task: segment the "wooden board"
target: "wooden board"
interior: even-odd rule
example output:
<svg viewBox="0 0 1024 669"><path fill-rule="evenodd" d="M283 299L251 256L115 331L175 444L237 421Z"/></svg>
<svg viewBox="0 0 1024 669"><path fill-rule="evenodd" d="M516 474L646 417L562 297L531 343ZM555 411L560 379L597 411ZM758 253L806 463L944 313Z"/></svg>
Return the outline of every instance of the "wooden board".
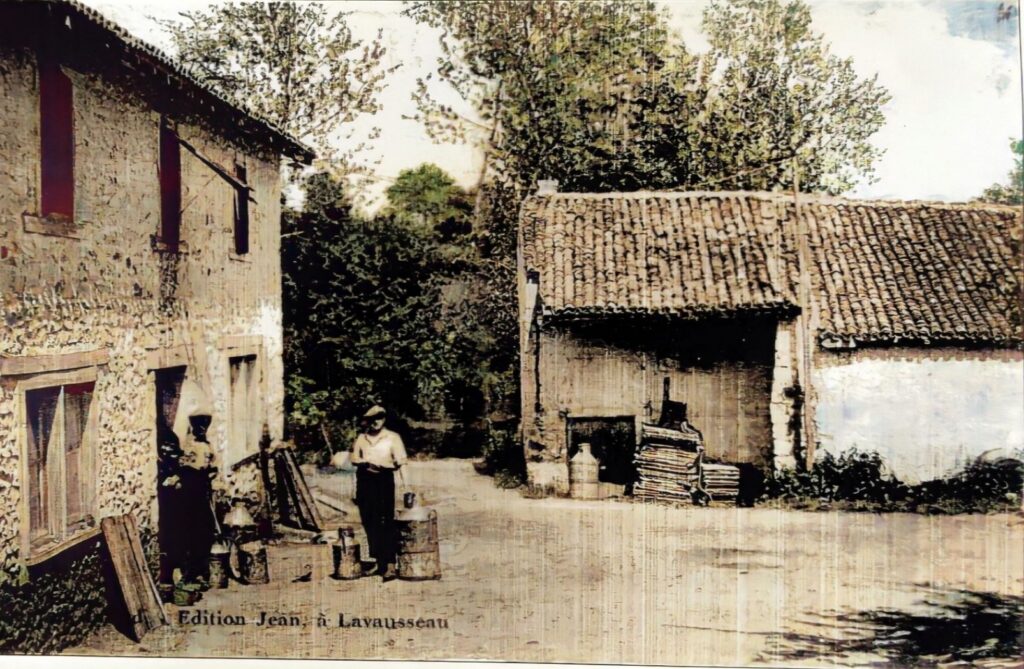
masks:
<svg viewBox="0 0 1024 669"><path fill-rule="evenodd" d="M279 451L273 454L274 478L274 495L277 502L279 522L284 525L303 526L301 511L296 490L286 463Z"/></svg>
<svg viewBox="0 0 1024 669"><path fill-rule="evenodd" d="M310 491L292 450L288 449L282 452L284 453L288 468L294 482L297 493L304 513L314 527L308 529L322 530L324 525L318 506Z"/></svg>
<svg viewBox="0 0 1024 669"><path fill-rule="evenodd" d="M307 485L293 453L289 448L274 452L276 494L278 501L280 518L285 522L292 520L299 528L317 531L321 531L324 525L317 505Z"/></svg>
<svg viewBox="0 0 1024 669"><path fill-rule="evenodd" d="M146 564L135 519L131 514L102 518L101 527L113 570L120 592L107 595L113 601L117 597L122 602L128 617L128 627L135 641L140 641L147 632L168 623L156 586Z"/></svg>

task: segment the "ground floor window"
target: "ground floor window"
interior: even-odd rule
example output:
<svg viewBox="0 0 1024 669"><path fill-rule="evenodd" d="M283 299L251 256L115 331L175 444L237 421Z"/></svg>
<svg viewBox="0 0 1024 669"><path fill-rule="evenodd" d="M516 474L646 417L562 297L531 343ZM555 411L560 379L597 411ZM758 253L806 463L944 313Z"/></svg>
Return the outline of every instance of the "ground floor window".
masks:
<svg viewBox="0 0 1024 669"><path fill-rule="evenodd" d="M245 458L258 450L263 420L262 400L260 390L260 378L256 355L229 356L230 380L230 400L227 453L227 462L229 466Z"/></svg>
<svg viewBox="0 0 1024 669"><path fill-rule="evenodd" d="M93 490L94 478L93 461L94 381L36 387L25 390L26 458L27 481L24 489L28 504L28 534L30 554L34 555L73 537L77 533L94 525Z"/></svg>

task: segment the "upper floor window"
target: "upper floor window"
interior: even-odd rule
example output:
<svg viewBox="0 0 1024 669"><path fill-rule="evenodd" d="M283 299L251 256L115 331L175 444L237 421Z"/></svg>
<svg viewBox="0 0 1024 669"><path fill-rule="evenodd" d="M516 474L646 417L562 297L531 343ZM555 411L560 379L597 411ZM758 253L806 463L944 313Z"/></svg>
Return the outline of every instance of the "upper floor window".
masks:
<svg viewBox="0 0 1024 669"><path fill-rule="evenodd" d="M181 214L181 161L180 146L176 132L166 119L162 119L160 126L159 151L159 174L161 201L161 219L159 240L164 251L178 252L180 244Z"/></svg>
<svg viewBox="0 0 1024 669"><path fill-rule="evenodd" d="M74 214L74 147L73 94L72 82L62 68L52 49L43 48L38 55L39 88L41 179L40 215L44 217L55 216L73 220Z"/></svg>
<svg viewBox="0 0 1024 669"><path fill-rule="evenodd" d="M243 165L235 164L235 176L241 185L236 185L235 190L234 225L234 250L236 254L243 255L249 253L249 189L243 185L247 183L247 171Z"/></svg>

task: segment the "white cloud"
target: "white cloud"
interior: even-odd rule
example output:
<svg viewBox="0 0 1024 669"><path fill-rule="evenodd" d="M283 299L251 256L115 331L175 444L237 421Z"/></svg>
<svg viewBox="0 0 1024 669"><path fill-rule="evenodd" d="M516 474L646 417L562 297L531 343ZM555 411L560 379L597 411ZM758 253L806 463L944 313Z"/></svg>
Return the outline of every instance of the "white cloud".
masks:
<svg viewBox="0 0 1024 669"><path fill-rule="evenodd" d="M888 88L893 97L886 109L887 124L874 138L875 144L887 150L878 167L878 183L859 186L855 196L912 199L966 200L977 195L992 182L1004 180L1013 163L1007 141L1022 134L1019 60L1016 55L993 42L952 35L944 6L921 2L895 1L882 3L862 4L824 2L814 5L814 27L824 33L837 55L852 57L857 71L866 76L878 72L880 83Z"/></svg>

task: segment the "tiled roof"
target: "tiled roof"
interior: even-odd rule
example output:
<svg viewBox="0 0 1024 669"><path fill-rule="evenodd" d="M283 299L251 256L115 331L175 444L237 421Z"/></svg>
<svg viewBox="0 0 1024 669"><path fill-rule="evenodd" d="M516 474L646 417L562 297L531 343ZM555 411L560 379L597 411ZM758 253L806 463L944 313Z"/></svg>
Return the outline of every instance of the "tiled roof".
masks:
<svg viewBox="0 0 1024 669"><path fill-rule="evenodd" d="M677 192L537 195L525 199L520 214L520 242L525 271L537 273L541 308L552 317L574 317L620 313L661 313L685 316L724 315L799 307L794 207L792 195L780 193ZM812 299L819 316L820 338L863 342L980 342L1010 345L1020 342L1021 214L1008 207L907 202L868 202L801 195L800 210L810 235Z"/></svg>
<svg viewBox="0 0 1024 669"><path fill-rule="evenodd" d="M283 153L308 163L314 156L313 151L302 142L268 120L249 112L242 102L216 91L182 65L159 49L133 36L124 29L95 10L74 0L0 0L0 4L12 9L50 8L64 13L54 17L64 22L64 17L79 19L102 31L122 48L142 56L160 70L160 75L174 81L179 85L194 91L205 99L204 114L213 117L229 112L235 112L230 123L239 130L273 139Z"/></svg>

